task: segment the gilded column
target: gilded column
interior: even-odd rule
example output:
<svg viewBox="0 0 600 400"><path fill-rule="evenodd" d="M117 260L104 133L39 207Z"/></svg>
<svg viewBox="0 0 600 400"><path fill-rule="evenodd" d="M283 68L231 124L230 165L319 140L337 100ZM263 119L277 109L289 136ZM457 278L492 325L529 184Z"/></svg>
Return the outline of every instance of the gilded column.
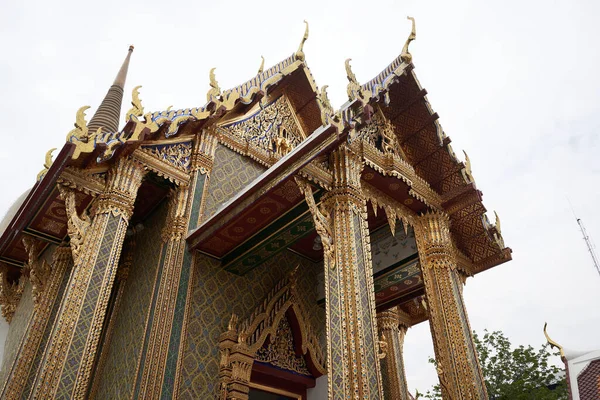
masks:
<svg viewBox="0 0 600 400"><path fill-rule="evenodd" d="M379 399L383 398L375 314L374 290L366 202L360 187L360 175L363 167L362 160L348 148L344 146L332 153L331 159L334 172L334 182L332 190L323 196L321 207L316 207L310 186L304 181L299 181L300 188L304 193L314 218L316 229L322 240L325 256L325 284L326 296L328 371L329 399Z"/></svg>
<svg viewBox="0 0 600 400"><path fill-rule="evenodd" d="M408 400L412 398L409 395L406 378L403 357L403 350L404 338L407 330L410 325L410 319L400 310L396 307L377 314L377 323L381 338L386 344L386 356L381 361L382 378L384 395L386 399Z"/></svg>
<svg viewBox="0 0 600 400"><path fill-rule="evenodd" d="M414 225L429 312L429 318L437 364L437 370L444 399L488 399L487 392L475 348L462 295L462 282L457 267L454 247L450 234L450 221L447 215L440 213L428 213L419 217Z"/></svg>
<svg viewBox="0 0 600 400"><path fill-rule="evenodd" d="M160 275L153 295L152 306L146 333L135 391L135 398L153 399L174 397L177 368L184 317L193 256L187 249L185 238L188 230L196 227L201 216L205 186L208 174L212 167L213 157L216 146L216 137L206 131L195 139L190 168L191 177L189 186L176 188L171 193L168 218L162 234L161 264L158 269Z"/></svg>
<svg viewBox="0 0 600 400"><path fill-rule="evenodd" d="M121 253L121 249L137 193L145 172L140 164L130 159L122 158L108 171L105 191L100 195L94 217L77 216L74 193L68 189L61 188L68 215L69 233L75 264L57 321L42 366L42 371L37 380L33 398L45 398L52 397L82 399L86 397L106 311Z"/></svg>
<svg viewBox="0 0 600 400"><path fill-rule="evenodd" d="M105 327L101 341L101 351L94 369L91 387L89 397L91 399L96 399L98 395L98 389L103 376L102 372L106 365L107 358L115 328L115 317L121 305L129 273L133 263L134 252L136 244L135 238L136 228L133 228L133 235L126 239L124 243L120 264L116 273L113 292L114 298L109 305L107 312L108 321L105 321Z"/></svg>
<svg viewBox="0 0 600 400"><path fill-rule="evenodd" d="M41 355L47 325L52 323L52 311L64 287L62 283L72 264L71 251L69 247L57 247L54 252L51 265L48 265L46 261L37 259L33 255L38 253L34 245L26 240L24 245L30 254L30 260L26 266L32 286L34 302L34 309L33 316L24 338L17 358L11 370L5 386L2 391L1 397L5 399L15 399L26 397L31 389L30 383L36 371Z"/></svg>

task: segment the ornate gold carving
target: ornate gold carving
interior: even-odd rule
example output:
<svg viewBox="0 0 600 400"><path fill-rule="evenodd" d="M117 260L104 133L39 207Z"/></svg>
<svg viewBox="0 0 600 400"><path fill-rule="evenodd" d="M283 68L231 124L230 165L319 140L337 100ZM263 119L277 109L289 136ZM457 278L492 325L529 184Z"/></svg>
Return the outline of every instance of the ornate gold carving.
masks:
<svg viewBox="0 0 600 400"><path fill-rule="evenodd" d="M303 49L304 44L308 38L309 34L309 28L308 23L305 19L304 21L305 25L305 31L302 39L298 49L294 55L295 59L296 60L304 62L305 60L305 55Z"/></svg>
<svg viewBox="0 0 600 400"><path fill-rule="evenodd" d="M381 340L378 340L377 342L379 350L379 354L378 352L377 357L379 360L386 358L388 349L388 344L386 341L385 335L381 334Z"/></svg>
<svg viewBox="0 0 600 400"><path fill-rule="evenodd" d="M412 21L412 27L411 32L402 50L401 57L401 59L404 63L409 64L412 62L412 56L409 51L409 46L412 41L416 39L416 35L415 20L413 17L407 17L407 19Z"/></svg>
<svg viewBox="0 0 600 400"><path fill-rule="evenodd" d="M472 174L472 169L470 160L466 152L467 151L462 150L465 156L465 165L463 169L462 168L462 173L466 183L475 183L475 181Z"/></svg>
<svg viewBox="0 0 600 400"><path fill-rule="evenodd" d="M142 86L135 86L132 92L132 108L126 112L126 121L132 120L134 116L137 117L142 117L144 113L144 108L139 97L139 90Z"/></svg>
<svg viewBox="0 0 600 400"><path fill-rule="evenodd" d="M91 224L91 220L86 210L81 217L77 214L76 205L75 192L72 190L61 185L58 185L58 189L61 197L64 201L67 215L68 231L73 258L76 263L79 262L82 251L83 251L82 246L84 242L86 233Z"/></svg>
<svg viewBox="0 0 600 400"><path fill-rule="evenodd" d="M410 316L397 307L396 307L377 313L377 323L380 334L383 337L388 349L388 357L381 361L382 375L384 375L384 390L385 398L404 400L410 400L406 378L403 356L403 350L404 338L407 330L410 325Z"/></svg>
<svg viewBox="0 0 600 400"><path fill-rule="evenodd" d="M189 187L179 187L175 189L171 189L169 201L169 209L167 219L162 234L162 238L164 242L182 240L187 231L188 217L186 213L186 209L189 193Z"/></svg>
<svg viewBox="0 0 600 400"><path fill-rule="evenodd" d="M320 208L317 206L314 199L311 185L303 179L299 178L295 178L301 192L304 194L306 202L313 217L315 228L320 237L325 257L330 268L335 268L335 251L331 223L331 217L326 209Z"/></svg>
<svg viewBox="0 0 600 400"><path fill-rule="evenodd" d="M77 159L81 153L89 153L94 149L96 137L100 135L102 129L100 128L94 133L91 136L88 131L87 123L85 119L85 111L91 107L87 106L83 106L77 111L76 116L75 129L71 130L67 135L66 141L76 145L72 158L73 159Z"/></svg>
<svg viewBox="0 0 600 400"><path fill-rule="evenodd" d="M216 79L215 72L214 72L216 68L211 68L209 75L210 83L209 81L210 88L208 92L207 93L207 103L214 102L220 102L221 92L221 90Z"/></svg>
<svg viewBox="0 0 600 400"><path fill-rule="evenodd" d="M212 169L213 165L216 146L218 142L213 130L204 130L202 134L196 137L194 141L194 148L192 152L191 165L191 171L200 171L200 173L205 174L209 173Z"/></svg>
<svg viewBox="0 0 600 400"><path fill-rule="evenodd" d="M362 181L362 191L367 200L371 201L375 215L377 215L377 209L381 206L386 213L392 234L395 234L395 224L397 219L400 219L403 224L406 233L408 226L412 226L414 223L414 218L416 215L412 210L401 203L367 183Z"/></svg>
<svg viewBox="0 0 600 400"><path fill-rule="evenodd" d="M457 271L456 252L450 234L450 219L446 214L438 212L428 212L415 219L415 234L420 258L435 353L439 369L438 373L444 397L457 398L487 399L486 388L473 341L462 294L459 271Z"/></svg>
<svg viewBox="0 0 600 400"><path fill-rule="evenodd" d="M333 183L333 172L324 165L320 161L315 160L308 164L299 171L299 174L306 179L314 183L327 190L331 190Z"/></svg>
<svg viewBox="0 0 600 400"><path fill-rule="evenodd" d="M26 394L24 391L30 371L38 366L33 364L35 358L35 354L39 351L43 351L40 347L47 324L52 323L50 319L52 308L57 301L60 301L60 295L59 291L64 275L68 273L71 260L71 251L69 247L57 247L53 253L51 270L48 278L45 282L43 293L40 293L39 301L36 306L33 314L22 345L19 356L16 360L12 368L12 374L5 384L3 390L4 398L11 399L23 398Z"/></svg>
<svg viewBox="0 0 600 400"><path fill-rule="evenodd" d="M140 163L130 158L121 158L108 172L105 192L100 195L96 214L109 213L115 216L120 216L128 222L133 212L133 207L138 189L146 172Z"/></svg>
<svg viewBox="0 0 600 400"><path fill-rule="evenodd" d="M238 324L237 316L233 313L229 322L227 331L220 335L219 346L221 354L219 375L220 385L219 399L247 399L252 365L255 359L283 351L283 349L275 349L267 350L265 354L258 354L270 335L272 343L286 346L285 352L289 350L287 341L278 342L279 338L278 328L290 309L296 318L300 327L301 343L300 355L309 356L319 375L326 373L324 356L321 352L318 340L306 319L307 314L299 300L296 285L296 268L291 274L278 282L245 322ZM285 368L297 368L298 363L286 364Z"/></svg>
<svg viewBox="0 0 600 400"><path fill-rule="evenodd" d="M17 282L10 283L7 278L8 274L8 268L3 262L0 266L0 306L2 314L6 321L10 324L15 313L23 293L26 280L23 274Z"/></svg>
<svg viewBox="0 0 600 400"><path fill-rule="evenodd" d="M282 96L272 103L266 106L258 113L246 120L217 128L223 139L230 139L224 143L228 147L233 147L227 142L239 141L243 149L253 145L261 152L262 161L271 164L304 141L305 136L296 121L293 109L286 97Z"/></svg>
<svg viewBox="0 0 600 400"><path fill-rule="evenodd" d="M38 174L36 180L39 181L45 176L52 164L52 154L56 149L57 148L52 148L46 153L45 158L44 167Z"/></svg>
<svg viewBox="0 0 600 400"><path fill-rule="evenodd" d="M171 145L154 146L144 147L135 150L133 154L133 158L143 164L145 168L154 171L160 176L178 185L187 185L190 180L190 176L188 172L190 161L191 163L192 145L188 142L184 142Z"/></svg>
<svg viewBox="0 0 600 400"><path fill-rule="evenodd" d="M268 363L277 367L304 375L311 375L307 367L304 358L295 354L295 350L292 332L291 328L285 316L280 322L275 333L275 338L266 345L258 349L255 359L257 361Z"/></svg>
<svg viewBox="0 0 600 400"><path fill-rule="evenodd" d="M328 365L330 370L329 393L336 393L343 397L354 397L374 399L382 398L381 374L378 360L377 331L375 320L375 306L370 245L365 198L362 193L360 179L363 164L361 158L345 145L331 153L330 164L334 174L332 190L322 197L322 208L328 209L331 220L331 229L335 246L335 270L325 267L325 289L327 309Z"/></svg>
<svg viewBox="0 0 600 400"><path fill-rule="evenodd" d="M45 259L40 260L38 256L41 249L42 245L30 236L25 236L22 241L25 248L28 254L28 261L24 268L28 272L30 281L32 285L32 291L34 306L37 308L40 302L40 298L45 288L45 284L49 277L51 272L51 267Z"/></svg>
<svg viewBox="0 0 600 400"><path fill-rule="evenodd" d="M317 99L321 113L321 119L322 125L327 125L333 117L334 111L332 106L328 97L327 91L328 85L324 85L318 93L317 95Z"/></svg>
<svg viewBox="0 0 600 400"><path fill-rule="evenodd" d="M410 164L402 158L402 152L399 146L395 148L399 151L385 153L374 144L375 140L365 139L374 135L371 130L370 124L368 124L357 132L357 139L353 141L359 144L352 147L362 153L362 156L366 164L380 173L385 176L391 176L399 179L410 187L409 194L418 200L437 210L441 210L442 199L438 193L434 191L426 181L418 175ZM377 121L378 117L373 117Z"/></svg>
<svg viewBox="0 0 600 400"><path fill-rule="evenodd" d="M103 192L106 183L103 177L93 174L89 171L67 166L61 173L57 181L58 185L77 190L94 197L95 197Z"/></svg>
<svg viewBox="0 0 600 400"><path fill-rule="evenodd" d="M351 100L362 97L361 88L356 76L353 72L350 64L351 58L345 59L345 67L348 81L347 90L348 99Z"/></svg>

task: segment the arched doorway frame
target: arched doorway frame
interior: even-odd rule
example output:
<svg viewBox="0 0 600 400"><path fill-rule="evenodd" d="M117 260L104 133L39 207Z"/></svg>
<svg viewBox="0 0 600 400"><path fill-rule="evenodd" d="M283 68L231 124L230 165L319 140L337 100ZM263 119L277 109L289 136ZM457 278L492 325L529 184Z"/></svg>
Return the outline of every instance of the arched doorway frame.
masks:
<svg viewBox="0 0 600 400"><path fill-rule="evenodd" d="M304 309L297 291L296 279L298 266L290 274L277 283L250 315L251 316L239 324L237 315L233 314L228 325L227 331L220 335L219 348L221 355L219 374L219 400L247 400L250 388L252 368L258 351L265 343L268 338L275 338L277 334L277 329L282 319L287 318L292 329L296 354L304 357L309 371L315 379L326 373L326 360L314 331L307 318L308 314Z"/></svg>

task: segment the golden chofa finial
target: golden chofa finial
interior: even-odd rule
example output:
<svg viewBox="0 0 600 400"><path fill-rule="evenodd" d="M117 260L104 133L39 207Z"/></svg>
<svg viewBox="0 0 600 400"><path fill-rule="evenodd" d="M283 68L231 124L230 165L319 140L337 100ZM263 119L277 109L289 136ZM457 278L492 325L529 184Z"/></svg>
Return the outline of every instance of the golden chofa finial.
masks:
<svg viewBox="0 0 600 400"><path fill-rule="evenodd" d="M37 181L39 181L43 178L50 168L52 164L52 154L56 149L57 148L52 148L46 153L45 158L44 167L37 176Z"/></svg>
<svg viewBox="0 0 600 400"><path fill-rule="evenodd" d="M301 61L305 61L305 55L303 51L303 48L304 44L308 38L309 34L309 28L308 23L305 19L304 22L306 26L305 27L305 32L301 42L297 51L294 56L295 56L295 59Z"/></svg>
<svg viewBox="0 0 600 400"><path fill-rule="evenodd" d="M66 141L70 143L72 136L83 142L87 142L89 138L88 132L87 123L85 119L85 111L91 107L89 106L84 106L79 108L76 114L76 121L74 125L75 129L71 130L67 135Z"/></svg>
<svg viewBox="0 0 600 400"><path fill-rule="evenodd" d="M221 93L220 88L216 79L215 72L214 72L216 68L211 68L209 75L210 83L210 88L208 92L207 93L207 102L210 102L219 97Z"/></svg>
<svg viewBox="0 0 600 400"><path fill-rule="evenodd" d="M547 333L547 323L545 323L543 331L548 343L551 347L556 348L559 350L561 357L561 358L565 358L563 347L551 339Z"/></svg>
<svg viewBox="0 0 600 400"><path fill-rule="evenodd" d="M413 17L407 17L407 19L412 21L412 29L410 34L403 48L401 55L401 60L405 63L410 64L412 61L412 56L409 51L409 43L416 39L416 35L415 20Z"/></svg>
<svg viewBox="0 0 600 400"><path fill-rule="evenodd" d="M472 169L470 160L466 152L467 151L462 150L465 156L465 166L463 170L463 176L466 182L469 183L475 183L474 177L473 177L472 173Z"/></svg>
<svg viewBox="0 0 600 400"><path fill-rule="evenodd" d="M495 218L495 227L498 233L501 234L501 222L497 212L495 211L494 210Z"/></svg>
<svg viewBox="0 0 600 400"><path fill-rule="evenodd" d="M262 60L258 71L257 74L259 74L263 73L264 69L264 64L265 60L263 56L261 54L261 58Z"/></svg>
<svg viewBox="0 0 600 400"><path fill-rule="evenodd" d="M353 72L350 64L351 58L345 59L345 67L347 75L347 78L349 82L347 88L347 93L349 100L353 100L360 95L361 90L355 74Z"/></svg>
<svg viewBox="0 0 600 400"><path fill-rule="evenodd" d="M142 86L135 86L132 92L132 102L131 100L132 107L126 114L126 121L132 120L132 116L139 117L143 117L144 108L139 97L139 90Z"/></svg>

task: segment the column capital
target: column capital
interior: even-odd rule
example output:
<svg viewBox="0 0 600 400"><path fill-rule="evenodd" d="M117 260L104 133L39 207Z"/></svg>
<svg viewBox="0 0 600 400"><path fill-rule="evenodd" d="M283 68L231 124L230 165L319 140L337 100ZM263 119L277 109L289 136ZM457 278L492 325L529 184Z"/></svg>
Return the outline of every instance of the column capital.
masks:
<svg viewBox="0 0 600 400"><path fill-rule="evenodd" d="M193 148L190 166L192 171L200 171L200 173L205 174L209 173L212 169L214 160L214 156L217 143L217 139L214 127L212 127L204 131L194 139L194 146Z"/></svg>
<svg viewBox="0 0 600 400"><path fill-rule="evenodd" d="M162 234L162 238L164 242L168 242L170 240L181 240L186 233L188 217L186 213L186 209L189 193L189 186L181 186L170 190L169 199L169 207L167 219Z"/></svg>
<svg viewBox="0 0 600 400"><path fill-rule="evenodd" d="M362 158L354 152L348 146L343 145L331 153L331 160L330 165L333 171L333 182L332 189L324 195L322 200L324 204L339 203L340 199L348 200L360 207L364 205L365 201L361 186L360 179L364 164Z"/></svg>
<svg viewBox="0 0 600 400"><path fill-rule="evenodd" d="M397 307L394 307L387 310L379 312L377 315L377 320L378 326L380 330L387 330L398 329L404 332L412 325L411 320L409 315Z"/></svg>
<svg viewBox="0 0 600 400"><path fill-rule="evenodd" d="M415 217L414 231L421 260L426 260L431 266L440 264L435 261L445 261L452 260L452 269L456 268L455 249L450 232L450 220L447 214L439 212L428 212L416 218Z"/></svg>
<svg viewBox="0 0 600 400"><path fill-rule="evenodd" d="M142 180L146 173L144 166L140 163L130 158L122 158L108 171L106 184L104 192L100 195L96 215L100 214L111 213L115 216L121 216L127 221L132 217L134 203L137 195L137 191L141 184Z"/></svg>

